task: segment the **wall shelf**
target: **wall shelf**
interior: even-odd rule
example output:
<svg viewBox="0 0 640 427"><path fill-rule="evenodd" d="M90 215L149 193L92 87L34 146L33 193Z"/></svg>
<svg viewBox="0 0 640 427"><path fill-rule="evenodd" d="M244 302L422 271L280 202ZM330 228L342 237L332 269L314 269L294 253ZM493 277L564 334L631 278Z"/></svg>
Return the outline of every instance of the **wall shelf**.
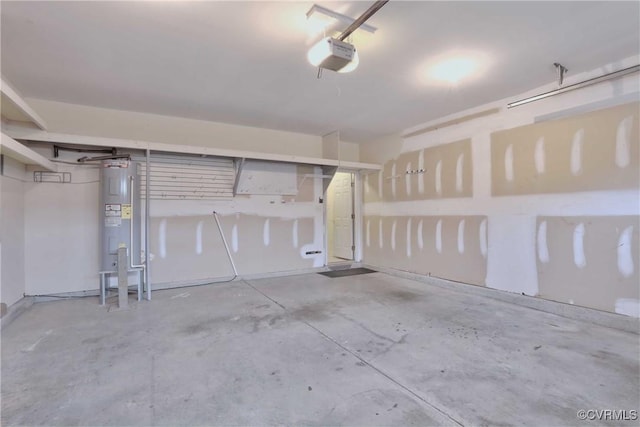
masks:
<svg viewBox="0 0 640 427"><path fill-rule="evenodd" d="M10 120L33 123L41 129L46 129L47 127L43 119L33 110L16 90L2 77L0 86L1 98L2 116L7 119Z"/></svg>
<svg viewBox="0 0 640 427"><path fill-rule="evenodd" d="M11 138L3 132L1 133L0 148L0 154L7 156L27 165L36 165L41 167L50 172L57 172L58 168L56 164L52 162L43 156L32 150L23 144Z"/></svg>
<svg viewBox="0 0 640 427"><path fill-rule="evenodd" d="M303 164L344 168L354 170L379 170L383 167L378 164L355 162L342 162L338 160L320 158L289 155L217 148L200 146L142 141L124 139L77 135L54 133L12 124L3 125L3 131L15 139L45 142L85 145L104 147L113 147L157 151L171 153L178 153L204 155L242 159L261 160L299 164Z"/></svg>

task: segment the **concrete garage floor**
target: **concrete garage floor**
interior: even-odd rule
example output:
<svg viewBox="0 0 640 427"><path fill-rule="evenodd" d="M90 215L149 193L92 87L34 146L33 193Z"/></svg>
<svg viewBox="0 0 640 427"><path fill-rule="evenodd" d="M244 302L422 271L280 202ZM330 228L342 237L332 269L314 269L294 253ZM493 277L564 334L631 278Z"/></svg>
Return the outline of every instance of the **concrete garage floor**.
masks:
<svg viewBox="0 0 640 427"><path fill-rule="evenodd" d="M153 301L134 304L129 311L111 312L97 305L97 297L37 304L2 331L2 425L187 425L506 425L585 425L575 416L578 409L639 409L639 336L487 298L377 273L333 279L315 274L232 283L155 292Z"/></svg>

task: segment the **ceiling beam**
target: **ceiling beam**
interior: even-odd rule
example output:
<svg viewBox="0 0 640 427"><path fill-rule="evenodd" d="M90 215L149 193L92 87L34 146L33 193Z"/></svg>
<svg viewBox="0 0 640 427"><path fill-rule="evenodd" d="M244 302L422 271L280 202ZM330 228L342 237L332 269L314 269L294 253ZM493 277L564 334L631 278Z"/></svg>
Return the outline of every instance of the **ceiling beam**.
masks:
<svg viewBox="0 0 640 427"><path fill-rule="evenodd" d="M22 113L32 122L41 129L46 130L47 126L45 122L27 103L23 98L8 82L3 76L1 82L0 91L4 97L8 100Z"/></svg>

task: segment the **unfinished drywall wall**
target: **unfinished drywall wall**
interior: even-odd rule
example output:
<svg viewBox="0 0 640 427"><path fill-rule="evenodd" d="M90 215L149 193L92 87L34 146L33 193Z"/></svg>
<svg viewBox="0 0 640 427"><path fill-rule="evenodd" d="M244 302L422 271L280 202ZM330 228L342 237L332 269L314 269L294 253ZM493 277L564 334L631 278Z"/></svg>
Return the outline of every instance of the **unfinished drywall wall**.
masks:
<svg viewBox="0 0 640 427"><path fill-rule="evenodd" d="M321 168L299 164L287 181L297 182L297 194L242 194L229 201L207 201L190 200L178 201L162 200L152 201L150 212L152 217L150 238L152 283L158 286L177 286L189 283L200 283L232 277L233 271L212 212L217 212L233 260L240 276L247 276L304 269L324 266L324 255L322 205L319 201L322 191ZM283 165L275 176L279 182L283 173L292 173L290 165Z"/></svg>
<svg viewBox="0 0 640 427"><path fill-rule="evenodd" d="M323 221L323 205L318 201L322 194L322 168L305 165L285 165L276 172L274 180L279 182L281 173L293 174L287 181L297 186L297 194L244 194L228 200L152 200L150 207L150 281L156 287L179 286L231 278L232 269L223 246L221 237L212 213L217 211L240 276L247 276L324 266ZM30 295L41 295L98 289L99 253L98 169L95 165L79 166L60 164L61 169L71 173L71 183L33 183L32 167L26 177L32 180L24 183L25 213L26 292ZM47 143L31 145L41 154L51 158L53 149ZM65 154L64 160L73 161L82 154Z"/></svg>
<svg viewBox="0 0 640 427"><path fill-rule="evenodd" d="M606 217L594 216L560 217L542 216L537 218L537 263L539 283L539 297L630 315L638 316L638 306L637 302L640 298L640 276L638 272L639 244L638 234L640 222L637 216L610 216Z"/></svg>
<svg viewBox="0 0 640 427"><path fill-rule="evenodd" d="M338 131L335 131L323 136L322 139L322 157L328 159L340 160L340 136Z"/></svg>
<svg viewBox="0 0 640 427"><path fill-rule="evenodd" d="M230 248L240 274L249 275L266 272L274 272L310 268L314 266L313 255L306 255L306 249L313 245L314 237L313 217L303 217L294 219L252 215L235 214L222 217L223 228L227 236L231 236L230 241Z"/></svg>
<svg viewBox="0 0 640 427"><path fill-rule="evenodd" d="M360 157L359 154L360 149L359 144L341 140L339 131L335 131L323 136L322 139L322 158L329 159L338 160L342 162L358 162Z"/></svg>
<svg viewBox="0 0 640 427"><path fill-rule="evenodd" d="M29 167L28 181L24 184L25 192L25 262L26 294L31 295L42 295L63 292L73 292L98 289L99 253L99 217L98 202L99 198L98 169L93 166L73 166L60 164L61 171L70 172L72 181L68 183L44 182L33 182L33 171L38 168ZM48 151L40 151L42 155Z"/></svg>
<svg viewBox="0 0 640 427"><path fill-rule="evenodd" d="M357 143L349 142L340 140L340 161L359 162L360 160L359 151L360 153L360 145Z"/></svg>
<svg viewBox="0 0 640 427"><path fill-rule="evenodd" d="M505 108L508 102L554 89L554 83L514 96L408 129L402 143L401 154L388 154L384 174L368 174L364 179L364 207L365 263L443 277L464 282L637 317L639 309L637 266L637 234L640 209L638 162L638 97L640 83L636 77L626 77L511 109ZM382 182L385 175L392 174L392 164L396 163L396 175L406 170L398 162L414 164L418 153L469 139L470 170L462 172L470 175L470 192L456 198L454 177L443 178L440 188L450 188L447 197L421 198L415 182L396 182L396 198L388 198L389 185ZM421 217L424 234L425 217L442 218L441 233L447 230L448 242L454 242L453 223L447 227L445 218L466 218L464 229L470 228L487 236L477 241L487 258L476 257L471 265L462 257L447 268L444 257L445 240L441 241L443 253L424 253L416 259L415 230L408 234L413 239L409 248L412 256L407 256L405 245L409 218L412 231ZM599 76L603 69L620 69L636 64L640 58L635 56L570 78L568 84ZM361 158L367 160L379 155L380 144L361 144ZM462 122L454 119L484 111L491 112ZM431 172L424 156L425 179ZM449 121L457 124L442 127L437 123ZM379 232L382 237L382 248L376 246ZM423 247L428 249L427 236L423 235ZM394 237L397 250L389 249ZM546 227L545 241L539 229ZM462 278L468 268L472 273ZM483 258L486 275L482 275Z"/></svg>
<svg viewBox="0 0 640 427"><path fill-rule="evenodd" d="M364 220L364 258L367 263L433 276L444 277L449 279L484 286L486 276L487 236L487 218L482 216L367 216Z"/></svg>
<svg viewBox="0 0 640 427"><path fill-rule="evenodd" d="M47 123L49 132L91 136L127 139L141 141L191 145L289 155L313 157L322 157L322 144L321 137L312 135L198 120L78 105L30 98L27 101Z"/></svg>
<svg viewBox="0 0 640 427"><path fill-rule="evenodd" d="M321 176L322 172L321 168L317 168L310 165L297 165L296 170L297 194L292 198L285 198L284 201L307 202L311 202L318 201L319 196L316 191L317 190L316 186L318 182L322 182L323 178Z"/></svg>
<svg viewBox="0 0 640 427"><path fill-rule="evenodd" d="M638 140L640 130L638 104L632 103L563 119L539 123L496 132L491 134L492 194L496 196L547 193L569 193L573 192L638 188L640 181L638 164L640 157Z"/></svg>
<svg viewBox="0 0 640 427"><path fill-rule="evenodd" d="M384 187L384 166L383 169L379 171L375 172L366 171L362 172L363 192L363 203L373 203L381 201L381 191Z"/></svg>
<svg viewBox="0 0 640 427"><path fill-rule="evenodd" d="M365 192L366 201L380 200L387 201L405 201L427 199L461 197L469 197L473 194L472 181L472 173L473 167L471 153L471 139L453 142L420 150L403 153L396 158L385 162L383 169L378 176L378 182L369 173L365 179L365 183L368 187Z"/></svg>
<svg viewBox="0 0 640 427"><path fill-rule="evenodd" d="M383 164L390 159L394 158L401 153L403 146L403 140L400 134L389 134L364 144L359 144L359 155L360 161L368 163Z"/></svg>
<svg viewBox="0 0 640 427"><path fill-rule="evenodd" d="M2 160L3 164L0 180L0 242L2 246L0 289L0 303L11 306L22 298L25 292L25 248L24 195L25 165L15 160L5 156Z"/></svg>
<svg viewBox="0 0 640 427"><path fill-rule="evenodd" d="M222 278L234 275L225 251L221 237L213 216L169 217L155 217L151 219L150 228L150 263L154 284L169 282L178 284L182 283L186 284L216 278Z"/></svg>
<svg viewBox="0 0 640 427"><path fill-rule="evenodd" d="M206 282L234 276L233 270L220 233L213 215L202 216L154 217L151 222L151 245L150 263L153 274L153 282L157 285L170 284L174 285ZM218 216L231 254L231 256L240 275L247 275L310 268L314 266L313 258L301 252L302 248L313 243L314 231L312 218L301 218L291 219L253 215L233 214Z"/></svg>

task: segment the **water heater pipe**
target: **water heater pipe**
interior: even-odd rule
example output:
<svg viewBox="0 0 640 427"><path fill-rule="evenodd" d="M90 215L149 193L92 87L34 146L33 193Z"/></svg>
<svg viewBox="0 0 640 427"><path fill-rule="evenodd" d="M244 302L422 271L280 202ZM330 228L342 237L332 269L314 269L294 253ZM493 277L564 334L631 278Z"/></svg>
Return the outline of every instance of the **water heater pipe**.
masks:
<svg viewBox="0 0 640 427"><path fill-rule="evenodd" d="M145 155L145 160L146 164L145 171L145 244L145 263L146 267L145 272L146 298L149 302L151 299L150 266L150 180L151 182L150 173L150 161L151 151L147 148Z"/></svg>
<svg viewBox="0 0 640 427"><path fill-rule="evenodd" d="M134 234L133 230L134 216L134 198L133 193L134 176L129 177L130 184L129 188L130 198L131 213L130 226L130 248L129 265L130 269L134 269L143 268L143 277L146 277L146 264L133 265L133 246ZM138 300L142 299L140 293L138 296Z"/></svg>

